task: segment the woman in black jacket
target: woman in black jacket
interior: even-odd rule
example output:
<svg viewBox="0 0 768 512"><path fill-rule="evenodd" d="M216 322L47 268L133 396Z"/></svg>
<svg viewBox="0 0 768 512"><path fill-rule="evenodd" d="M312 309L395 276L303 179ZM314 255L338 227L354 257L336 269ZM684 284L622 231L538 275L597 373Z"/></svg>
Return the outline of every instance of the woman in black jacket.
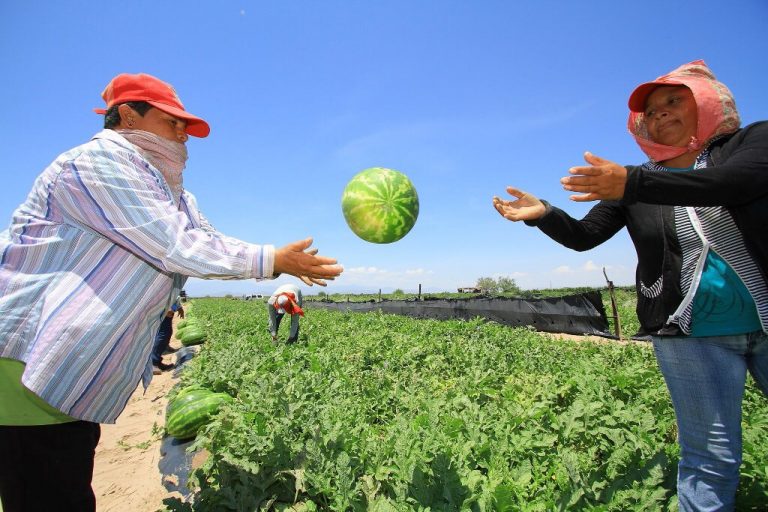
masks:
<svg viewBox="0 0 768 512"><path fill-rule="evenodd" d="M635 89L629 100L629 130L650 160L641 166L622 166L586 152L586 166L573 167L561 182L574 201L600 201L580 220L520 189L507 187L514 200L493 199L494 206L505 219L532 224L559 243L579 251L594 248L626 226L637 252L636 284L641 332L652 335L657 360L670 392L677 419L681 457L678 470L678 494L680 511L733 510L741 460L741 406L747 370L752 374L759 388L768 395L768 170L768 123L761 122L742 128L730 90L715 77L703 61L694 61Z"/></svg>

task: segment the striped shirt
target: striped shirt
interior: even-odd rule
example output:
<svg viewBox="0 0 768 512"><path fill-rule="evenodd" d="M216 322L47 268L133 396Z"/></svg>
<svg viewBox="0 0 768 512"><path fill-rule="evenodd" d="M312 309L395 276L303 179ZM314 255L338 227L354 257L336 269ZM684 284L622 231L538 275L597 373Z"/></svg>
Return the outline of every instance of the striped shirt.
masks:
<svg viewBox="0 0 768 512"><path fill-rule="evenodd" d="M177 205L162 175L141 156L134 146L113 130L103 130L87 143L60 155L36 180L28 198L15 210L9 229L0 234L0 356L25 362L22 383L51 406L76 419L113 424L142 377L151 378L150 352L155 333L188 276L216 279L270 278L273 274L274 246L250 244L218 233L199 212L194 197L185 191Z"/></svg>
<svg viewBox="0 0 768 512"><path fill-rule="evenodd" d="M691 335L694 315L693 306L708 256L711 250L731 268L742 282L755 304L761 325L765 331L768 327L768 286L763 279L758 266L746 249L743 238L731 215L725 207L692 207L674 206L676 230L683 255L680 283L681 289L685 295L677 309L668 319L668 323L676 323L685 334ZM708 151L703 151L696 160L694 168L698 169L707 167ZM669 172L665 167L648 161L643 167L652 171ZM724 331L728 331L729 326L724 326Z"/></svg>

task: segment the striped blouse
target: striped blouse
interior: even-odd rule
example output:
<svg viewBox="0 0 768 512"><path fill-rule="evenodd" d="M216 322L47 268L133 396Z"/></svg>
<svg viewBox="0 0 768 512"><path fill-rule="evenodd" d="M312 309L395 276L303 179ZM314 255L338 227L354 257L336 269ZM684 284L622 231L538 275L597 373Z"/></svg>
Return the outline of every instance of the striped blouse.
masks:
<svg viewBox="0 0 768 512"><path fill-rule="evenodd" d="M685 334L691 335L694 314L693 305L708 255L712 251L731 268L742 282L755 304L760 323L765 331L768 327L768 287L763 279L758 266L746 248L743 238L732 217L725 207L692 207L674 206L677 233L683 255L680 283L681 289L685 295L677 309L668 319L668 323L676 323ZM709 151L703 151L696 160L694 168L706 168L709 155ZM662 172L669 172L665 167L648 161L643 167L650 170ZM657 295L662 291L659 287Z"/></svg>
<svg viewBox="0 0 768 512"><path fill-rule="evenodd" d="M124 408L141 377L150 378L149 355L156 330L188 276L216 279L270 278L273 274L274 246L247 243L216 232L198 210L193 196L185 191L177 205L162 175L137 152L135 147L113 130L103 130L87 143L61 154L36 180L26 200L15 210L9 229L0 234L0 357L15 359L27 364L21 382L53 407L74 418L103 423L113 423Z"/></svg>

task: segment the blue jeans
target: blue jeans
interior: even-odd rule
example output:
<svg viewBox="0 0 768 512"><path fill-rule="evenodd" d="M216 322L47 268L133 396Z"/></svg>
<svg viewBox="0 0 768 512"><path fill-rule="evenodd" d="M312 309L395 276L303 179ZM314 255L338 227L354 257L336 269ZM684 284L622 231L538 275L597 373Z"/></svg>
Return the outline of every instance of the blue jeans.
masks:
<svg viewBox="0 0 768 512"><path fill-rule="evenodd" d="M169 348L172 332L172 317L164 316L155 338L151 355L152 364L158 366L162 361L162 356L164 351Z"/></svg>
<svg viewBox="0 0 768 512"><path fill-rule="evenodd" d="M653 343L656 357L670 393L676 416L681 457L678 468L677 487L680 511L690 512L734 510L742 455L742 434L741 430L742 404L747 370L753 376L759 388L768 396L768 336L761 331L747 334L710 337L653 337Z"/></svg>

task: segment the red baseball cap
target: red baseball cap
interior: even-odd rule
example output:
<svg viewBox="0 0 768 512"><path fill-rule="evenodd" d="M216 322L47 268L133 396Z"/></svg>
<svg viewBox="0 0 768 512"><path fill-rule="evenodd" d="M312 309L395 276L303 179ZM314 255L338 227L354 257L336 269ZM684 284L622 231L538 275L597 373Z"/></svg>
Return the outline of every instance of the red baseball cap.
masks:
<svg viewBox="0 0 768 512"><path fill-rule="evenodd" d="M703 60L695 60L679 67L667 74L659 77L654 80L639 85L631 94L628 101L628 105L631 112L644 113L648 96L657 88L661 86L685 86L692 90L698 105L700 101L700 95L710 90L716 81L715 76ZM723 85L721 89L728 90Z"/></svg>
<svg viewBox="0 0 768 512"><path fill-rule="evenodd" d="M646 101L648 97L654 90L660 86L684 86L685 84L677 80L666 77L661 77L656 80L639 85L631 94L628 103L630 111L643 113L645 111Z"/></svg>
<svg viewBox="0 0 768 512"><path fill-rule="evenodd" d="M210 128L206 121L187 112L174 89L171 85L151 75L141 73L137 74L120 74L113 78L101 94L108 108L95 108L94 113L105 114L107 110L113 106L132 101L143 101L171 115L186 121L186 131L189 135L202 138L209 136Z"/></svg>

